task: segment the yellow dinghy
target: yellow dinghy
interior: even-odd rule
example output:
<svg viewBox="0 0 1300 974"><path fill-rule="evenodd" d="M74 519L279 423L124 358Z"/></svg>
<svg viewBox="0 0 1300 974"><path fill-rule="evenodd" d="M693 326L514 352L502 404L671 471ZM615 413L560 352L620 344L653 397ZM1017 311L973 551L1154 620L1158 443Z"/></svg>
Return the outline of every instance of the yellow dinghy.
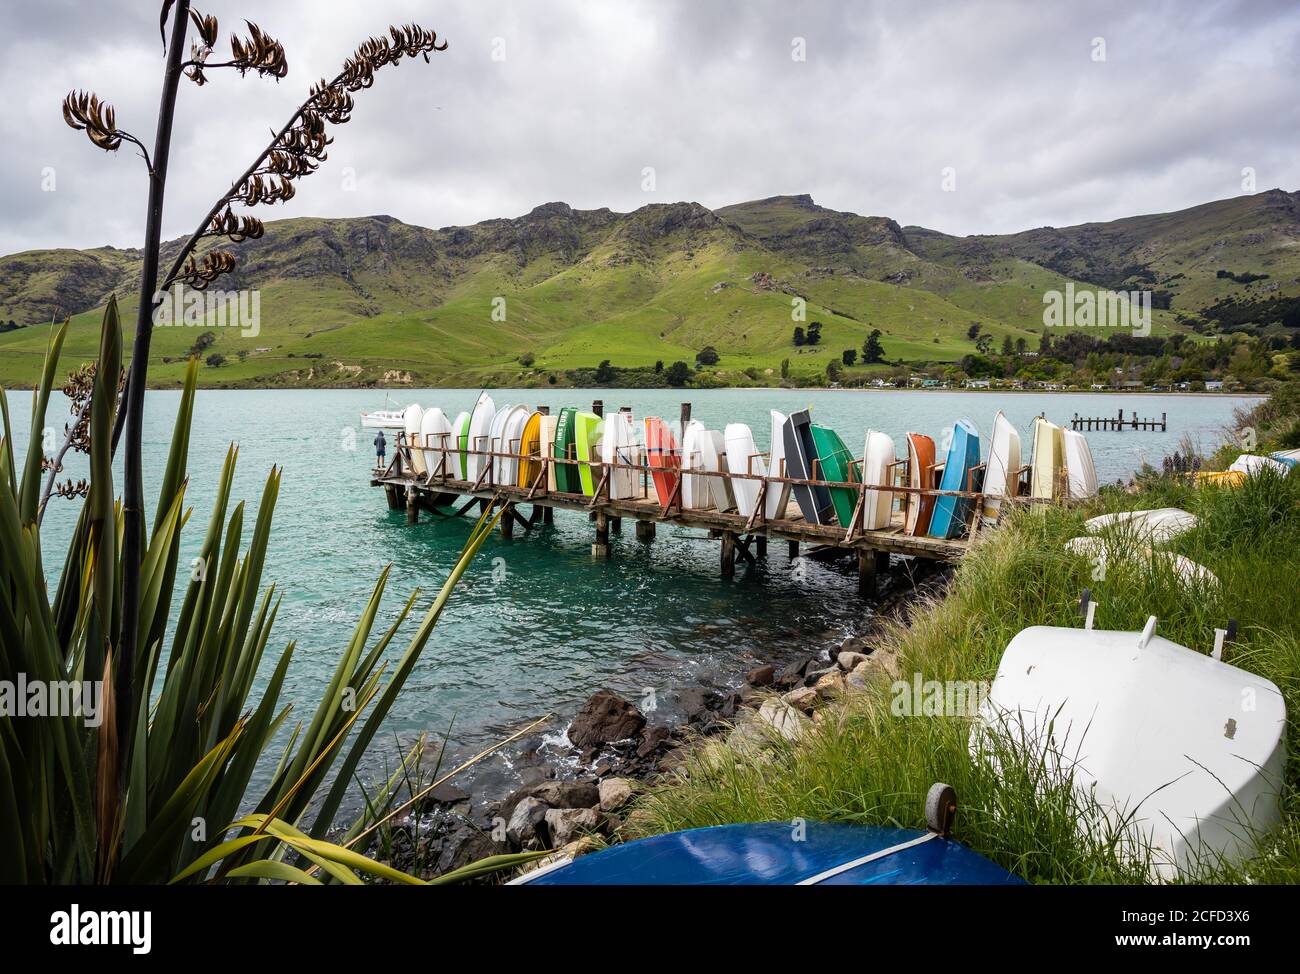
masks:
<svg viewBox="0 0 1300 974"><path fill-rule="evenodd" d="M1061 494L1064 462L1064 443L1063 428L1039 416L1034 422L1032 457L1031 497L1050 500Z"/></svg>
<svg viewBox="0 0 1300 974"><path fill-rule="evenodd" d="M1239 470L1228 470L1224 471L1198 471L1195 475L1197 485L1211 484L1224 487L1240 487L1246 479L1246 472Z"/></svg>
<svg viewBox="0 0 1300 974"><path fill-rule="evenodd" d="M524 459L520 459L517 486L526 489L531 488L538 479L542 471L541 450L541 425L543 417L540 412L533 412L526 421L520 436L519 455Z"/></svg>

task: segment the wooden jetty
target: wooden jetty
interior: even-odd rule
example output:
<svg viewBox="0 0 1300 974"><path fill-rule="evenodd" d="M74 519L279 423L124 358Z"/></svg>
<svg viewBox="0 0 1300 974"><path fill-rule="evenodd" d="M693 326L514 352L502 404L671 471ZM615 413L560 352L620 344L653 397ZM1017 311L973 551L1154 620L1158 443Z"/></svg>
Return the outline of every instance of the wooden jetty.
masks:
<svg viewBox="0 0 1300 974"><path fill-rule="evenodd" d="M384 489L389 509L405 510L408 524L417 524L421 510L441 516L458 516L477 506L504 505L499 527L504 538L552 521L555 509L586 514L594 524L592 555L601 558L610 556L609 533L620 533L624 519L635 521L638 540L652 542L659 523L704 531L720 544L721 576L733 577L738 557L751 565L766 554L769 541L786 541L791 558L798 557L801 544L856 554L859 595L874 598L878 573L886 571L892 554L954 563L964 555L981 531L984 494L972 490L950 491L909 487L908 459L894 461L892 486L792 478L780 473L764 476L749 473L685 470L683 476L761 480L753 514L683 507L681 496L682 476L668 506L662 505L656 496L644 452L633 462L604 463L597 459L520 454L518 440L506 445L510 450L459 449L447 441L451 434L438 434L439 443L411 445L399 431L394 456L385 469L373 471L370 484ZM805 520L792 496L779 518L765 517L767 494L787 484L853 489L859 497L849 526L819 525ZM910 535L904 529L908 506L926 497L952 496L969 500L961 536L949 539ZM529 486L494 482L496 462L484 462L484 472L473 482L453 477L452 460L462 455L494 461L503 458L539 464L539 473ZM596 488L592 496L548 489L556 464L590 467ZM876 531L864 528L868 492L888 492L894 497L890 526ZM616 499L610 494L611 474L621 470L633 470L637 496ZM413 448L440 457L435 470L416 475L410 454ZM1018 501L1028 503L1028 465L1016 472ZM683 425L690 418L690 404L682 404ZM600 415L604 404L597 400L592 409ZM943 469L941 463L934 466L936 483Z"/></svg>
<svg viewBox="0 0 1300 974"><path fill-rule="evenodd" d="M1122 407L1114 417L1081 417L1076 413L1071 421L1071 430L1076 431L1120 431L1128 429L1166 432L1167 428L1167 415L1163 412L1158 420L1154 418L1143 419L1134 414L1126 419Z"/></svg>

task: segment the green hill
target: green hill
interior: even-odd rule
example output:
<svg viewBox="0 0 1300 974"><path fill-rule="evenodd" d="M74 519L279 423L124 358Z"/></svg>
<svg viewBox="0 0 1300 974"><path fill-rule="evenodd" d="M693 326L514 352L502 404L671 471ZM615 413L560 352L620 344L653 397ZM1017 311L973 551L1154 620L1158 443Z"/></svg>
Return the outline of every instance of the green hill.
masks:
<svg viewBox="0 0 1300 974"><path fill-rule="evenodd" d="M1153 333L1215 331L1214 315L1231 300L1235 320L1262 315L1261 325L1300 290L1300 194L1274 190L1154 216L999 236L958 237L817 206L809 196L778 197L710 210L697 203L652 204L627 214L548 203L521 217L432 230L384 216L343 219L305 218L268 222L265 237L236 246L239 268L215 287L260 290L260 333L246 336L231 328L166 327L156 330L152 382L175 384L199 336L224 362L201 370L205 385L452 385L564 383L605 359L624 369L695 360L696 351L712 345L722 357L705 381L723 383L777 382L783 359L795 376L812 376L878 328L889 362L952 362L975 350L967 331L974 322L999 345L1006 336L1035 345L1042 330L1043 292L1067 285L1154 290L1159 298ZM32 251L0 258L0 322L24 326L0 333L0 382L10 387L34 381L53 317L74 316L67 361L92 357L100 307L111 292L132 309L139 270L139 252L108 248ZM820 321L820 345L794 347L793 328Z"/></svg>

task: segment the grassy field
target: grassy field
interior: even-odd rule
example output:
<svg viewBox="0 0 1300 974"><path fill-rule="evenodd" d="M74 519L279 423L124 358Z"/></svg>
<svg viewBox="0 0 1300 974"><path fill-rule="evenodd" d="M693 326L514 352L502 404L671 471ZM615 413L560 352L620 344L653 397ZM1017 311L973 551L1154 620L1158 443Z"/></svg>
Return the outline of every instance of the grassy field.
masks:
<svg viewBox="0 0 1300 974"><path fill-rule="evenodd" d="M1020 512L1006 526L987 534L961 565L943 597L912 610L910 624L889 623L874 652L893 653L903 679L919 672L924 680L992 680L1005 645L1017 632L1030 625L1078 626L1078 595L1089 586L1098 604L1097 628L1139 631L1150 614L1158 616L1161 636L1208 653L1217 627L1236 617L1240 636L1225 649L1224 660L1270 679L1281 689L1290 715L1300 709L1300 613L1296 612L1295 579L1300 576L1300 475L1250 478L1242 489L1195 488L1163 478L1147 477L1136 494L1107 490L1087 509ZM761 756L717 742L704 745L678 778L655 789L642 801L638 819L656 832L730 822L803 818L924 828L922 809L927 788L936 780L953 784L960 799L955 838L1028 880L1052 883L1147 883L1147 850L1135 849L1112 830L1080 835L1075 823L1095 812L1061 776L1003 754L1000 775L968 755L969 721L958 718L895 717L891 712L890 677L848 697L797 744L775 739ZM1187 587L1165 562L1111 557L1104 579L1096 580L1088 559L1065 552L1065 541L1082 534L1084 518L1107 510L1179 506L1200 516L1199 526L1170 547L1213 571L1222 585ZM1300 883L1300 806L1296 723L1291 720L1282 801L1284 824L1264 841L1259 857L1239 867L1206 861L1183 879L1196 882Z"/></svg>

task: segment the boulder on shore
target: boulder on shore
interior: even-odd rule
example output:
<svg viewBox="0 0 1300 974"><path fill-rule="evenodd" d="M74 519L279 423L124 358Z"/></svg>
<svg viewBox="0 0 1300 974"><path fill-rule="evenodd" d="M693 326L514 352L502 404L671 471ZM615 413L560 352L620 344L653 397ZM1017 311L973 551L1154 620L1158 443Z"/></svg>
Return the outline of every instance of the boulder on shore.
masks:
<svg viewBox="0 0 1300 974"><path fill-rule="evenodd" d="M544 834L545 824L548 807L544 802L532 797L525 797L516 806L507 824L506 833L508 840L518 848L527 848L532 843L546 844L546 838Z"/></svg>
<svg viewBox="0 0 1300 974"><path fill-rule="evenodd" d="M592 695L575 716L567 732L568 739L577 747L586 748L631 738L637 735L646 724L645 718L636 707L618 695L608 690L602 690Z"/></svg>
<svg viewBox="0 0 1300 974"><path fill-rule="evenodd" d="M604 812L613 812L624 806L632 798L633 788L631 781L625 778L606 778L599 783L599 809Z"/></svg>
<svg viewBox="0 0 1300 974"><path fill-rule="evenodd" d="M595 808L582 808L580 809L551 809L545 813L545 821L553 846L564 846L583 834L596 832L600 824L600 815Z"/></svg>

